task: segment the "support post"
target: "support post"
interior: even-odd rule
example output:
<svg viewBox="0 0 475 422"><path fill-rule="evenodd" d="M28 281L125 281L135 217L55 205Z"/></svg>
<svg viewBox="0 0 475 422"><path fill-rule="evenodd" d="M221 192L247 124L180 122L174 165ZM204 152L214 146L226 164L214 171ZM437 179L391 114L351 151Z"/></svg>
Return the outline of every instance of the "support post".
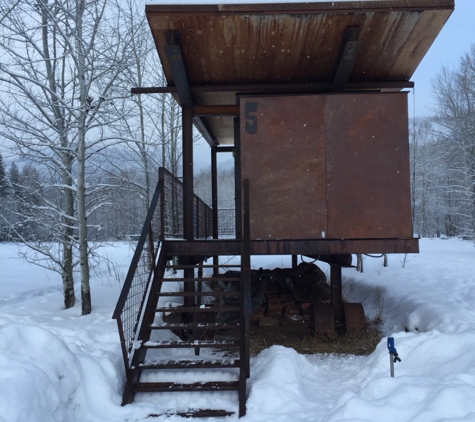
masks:
<svg viewBox="0 0 475 422"><path fill-rule="evenodd" d="M244 219L243 226L243 233L241 247L241 290L240 341L240 366L239 389L239 417L246 415L246 378L250 378L249 346L250 328L250 317L252 309L251 280L250 243L249 206L249 179L243 180L243 210L242 214Z"/></svg>
<svg viewBox="0 0 475 422"><path fill-rule="evenodd" d="M219 230L218 213L218 191L217 168L217 147L211 147L211 167L212 189L212 218L213 222L212 233L213 239L218 239ZM218 264L219 266L219 256L215 255L213 258L213 277L218 277L219 271Z"/></svg>
<svg viewBox="0 0 475 422"><path fill-rule="evenodd" d="M193 190L193 147L192 124L192 107L182 107L182 125L183 147L183 229L184 231L183 236L185 240L194 240L193 210L194 205ZM194 296L185 296L184 301L185 307L194 307ZM194 293L194 283L188 282L184 282L184 292ZM188 268L184 270L184 279L194 278L194 268ZM190 320L192 319L192 315L183 314L184 318ZM193 258L187 258L186 264L191 264Z"/></svg>
<svg viewBox="0 0 475 422"><path fill-rule="evenodd" d="M241 159L240 136L240 127L238 118L234 118L234 150L235 172L235 217L236 239L242 239L243 235L242 228L242 204L241 199L242 195L241 186Z"/></svg>
<svg viewBox="0 0 475 422"><path fill-rule="evenodd" d="M182 117L183 155L183 219L184 231L183 235L185 240L194 240L193 214L194 199L193 196L193 145L192 122L192 107L182 107Z"/></svg>
<svg viewBox="0 0 475 422"><path fill-rule="evenodd" d="M335 324L335 328L337 331L341 330L344 325L344 317L342 295L342 286L341 271L341 267L337 265L331 265L330 270L331 294L331 299Z"/></svg>

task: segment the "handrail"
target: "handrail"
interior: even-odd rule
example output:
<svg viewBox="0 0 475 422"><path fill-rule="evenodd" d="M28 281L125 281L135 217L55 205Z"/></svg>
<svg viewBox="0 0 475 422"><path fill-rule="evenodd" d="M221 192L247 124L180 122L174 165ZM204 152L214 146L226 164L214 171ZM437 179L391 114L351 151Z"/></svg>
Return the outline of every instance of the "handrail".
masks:
<svg viewBox="0 0 475 422"><path fill-rule="evenodd" d="M159 247L167 236L178 237L183 237L183 184L165 168L159 168L159 177L129 269L112 318L117 320L122 350L126 371L130 370L130 366L134 353L134 345L137 341L149 297L149 292L152 286L152 278L156 268ZM212 214L210 208L198 197L194 194L196 236L208 238L212 233L212 222L208 219Z"/></svg>
<svg viewBox="0 0 475 422"><path fill-rule="evenodd" d="M123 310L133 280L147 237L151 235L150 230L151 224L160 195L162 192L162 187L160 181L159 181L156 186L144 224L138 241L137 246L130 265L122 290L112 317L114 319L118 319Z"/></svg>

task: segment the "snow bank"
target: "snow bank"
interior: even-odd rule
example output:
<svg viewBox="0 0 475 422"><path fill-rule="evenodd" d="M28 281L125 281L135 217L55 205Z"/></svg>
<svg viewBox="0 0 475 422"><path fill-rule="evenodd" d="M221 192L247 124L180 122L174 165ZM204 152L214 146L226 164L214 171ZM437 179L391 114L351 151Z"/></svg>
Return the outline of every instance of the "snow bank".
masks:
<svg viewBox="0 0 475 422"><path fill-rule="evenodd" d="M385 333L394 335L401 362L395 365L396 378L389 377L389 356L384 338L370 356L299 355L292 349L274 345L251 360L251 377L248 381L247 415L241 421L246 422L325 422L358 421L473 422L475 418L475 265L475 249L472 243L460 240L422 239L421 254L408 257L390 255L388 268L382 267L382 259L365 258L365 272L361 274L352 269L344 270L343 281L348 300L363 302L369 317L383 316ZM94 422L183 421L179 417L166 415L168 411L178 406L237 409L236 393L139 394L133 404L121 408L121 396L125 378L116 323L110 318L122 285L108 277L106 268L92 279L93 314L81 318L79 304L73 309L63 310L60 286L41 270L34 267L16 268L22 261L7 259L14 248L0 244L0 261L7 264L0 287L0 422L7 422ZM117 262L116 272L126 273L132 251L123 243L108 248L108 257ZM252 258L253 268L291 265L288 257L259 257ZM172 332L155 333L157 341L173 337ZM217 379L230 378L230 374L216 373ZM237 421L237 415L224 420ZM15 274L27 275L19 278Z"/></svg>
<svg viewBox="0 0 475 422"><path fill-rule="evenodd" d="M419 335L401 333L395 336L398 351L404 361L395 365L396 378L389 377L389 360L386 345L383 341L355 375L355 389L342 394L337 401L335 407L325 420L329 422L352 421L422 422L431 421L475 421L475 358L473 351L475 344L475 334L455 335L443 334L436 331Z"/></svg>
<svg viewBox="0 0 475 422"><path fill-rule="evenodd" d="M0 337L3 351L0 355L0 372L2 380L0 384L0 420L7 422L45 422L45 415L48 415L48 420L54 422L61 422L73 419L74 406L70 405L82 381L81 366L77 357L73 354L62 340L47 330L37 327L13 323L0 325Z"/></svg>

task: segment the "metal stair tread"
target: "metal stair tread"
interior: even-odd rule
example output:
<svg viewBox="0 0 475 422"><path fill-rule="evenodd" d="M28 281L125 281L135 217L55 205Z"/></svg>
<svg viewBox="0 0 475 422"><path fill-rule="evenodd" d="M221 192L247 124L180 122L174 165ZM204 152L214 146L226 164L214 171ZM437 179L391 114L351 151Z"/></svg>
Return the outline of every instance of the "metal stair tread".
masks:
<svg viewBox="0 0 475 422"><path fill-rule="evenodd" d="M222 264L214 265L210 264L198 265L189 265L183 264L185 265L181 265L177 264L179 265L165 265L164 268L167 269L181 269L202 268L239 268L243 265L239 264Z"/></svg>
<svg viewBox="0 0 475 422"><path fill-rule="evenodd" d="M242 294L238 291L234 291L232 292L222 291L200 292L186 292L180 291L182 292L160 292L159 297L175 297L173 296L181 297L196 297L217 296L233 296L238 297Z"/></svg>
<svg viewBox="0 0 475 422"><path fill-rule="evenodd" d="M188 391L235 391L239 390L239 381L213 381L209 382L182 383L164 382L142 382L136 383L133 387L134 392L138 393L143 392L165 392Z"/></svg>
<svg viewBox="0 0 475 422"><path fill-rule="evenodd" d="M178 416L186 418L198 418L221 417L232 416L236 412L219 409L193 409L185 410L171 409L166 412L161 414L150 414L148 418L153 418L161 416L165 416L169 417L174 416Z"/></svg>
<svg viewBox="0 0 475 422"><path fill-rule="evenodd" d="M237 277L194 277L190 278L178 277L165 277L160 280L163 282L194 282L199 281L204 282L233 281L240 281L241 279Z"/></svg>
<svg viewBox="0 0 475 422"><path fill-rule="evenodd" d="M240 365L240 360L232 358L225 358L221 359L217 359L209 360L204 359L200 360L173 360L151 361L145 361L139 365L139 369L191 369L224 368L238 368Z"/></svg>
<svg viewBox="0 0 475 422"><path fill-rule="evenodd" d="M155 330L166 329L170 330L177 329L191 329L195 328L200 330L204 329L208 330L211 329L236 329L241 326L237 323L231 323L233 324L225 323L165 323L161 324L154 324L150 325L150 328Z"/></svg>
<svg viewBox="0 0 475 422"><path fill-rule="evenodd" d="M204 341L196 340L194 341L148 341L143 343L141 347L149 349L154 348L207 348L205 347L214 348L239 347L240 343L239 341L225 341L227 340L216 341L202 340Z"/></svg>
<svg viewBox="0 0 475 422"><path fill-rule="evenodd" d="M155 308L155 312L166 312L187 313L192 313L215 312L239 312L241 309L238 307L188 307L181 306L177 307L163 307Z"/></svg>

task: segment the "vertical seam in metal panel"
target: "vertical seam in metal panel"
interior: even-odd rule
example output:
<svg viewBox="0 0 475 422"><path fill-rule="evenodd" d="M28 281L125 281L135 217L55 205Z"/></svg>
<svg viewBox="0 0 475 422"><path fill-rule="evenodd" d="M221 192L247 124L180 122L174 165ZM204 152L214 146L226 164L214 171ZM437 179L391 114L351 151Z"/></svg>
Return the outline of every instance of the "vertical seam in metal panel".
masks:
<svg viewBox="0 0 475 422"><path fill-rule="evenodd" d="M324 179L323 181L324 185L325 199L325 238L329 238L328 210L328 201L327 194L328 196L327 181L327 174L328 176L327 167L327 150L326 146L327 140L327 133L326 126L327 128L326 119L326 108L327 95L323 95L323 150L324 148L323 155L323 161L324 159L323 166L324 169L323 174Z"/></svg>

